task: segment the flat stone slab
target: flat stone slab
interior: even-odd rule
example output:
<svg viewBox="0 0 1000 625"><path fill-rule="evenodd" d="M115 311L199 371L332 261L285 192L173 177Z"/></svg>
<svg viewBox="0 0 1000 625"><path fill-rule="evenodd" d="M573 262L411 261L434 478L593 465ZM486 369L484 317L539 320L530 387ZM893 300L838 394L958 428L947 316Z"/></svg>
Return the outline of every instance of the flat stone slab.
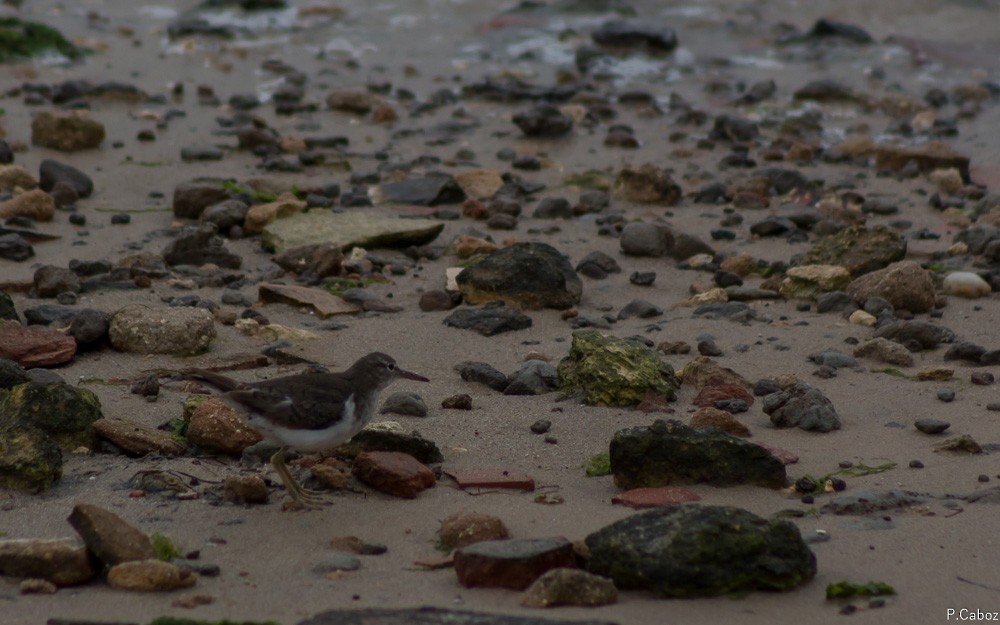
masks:
<svg viewBox="0 0 1000 625"><path fill-rule="evenodd" d="M459 582L466 587L496 587L523 590L546 572L555 568L576 568L572 543L563 538L544 538L539 539L514 539L482 541L459 549L455 554L455 569Z"/></svg>
<svg viewBox="0 0 1000 625"><path fill-rule="evenodd" d="M612 504L620 504L636 509L643 509L673 505L701 500L702 498L694 492L682 487L651 487L633 489L612 497Z"/></svg>
<svg viewBox="0 0 1000 625"><path fill-rule="evenodd" d="M263 229L261 243L265 249L277 253L293 248L322 243L334 244L345 250L355 247L361 247L366 249L428 244L440 234L444 226L441 222L376 215L369 212L354 212L334 213L327 211L310 211L274 221Z"/></svg>
<svg viewBox="0 0 1000 625"><path fill-rule="evenodd" d="M298 623L298 625L615 625L614 621L592 620L573 620L553 619L531 616L506 615L467 611L462 611L431 607L420 608L337 610L323 612Z"/></svg>
<svg viewBox="0 0 1000 625"><path fill-rule="evenodd" d="M361 310L340 297L321 289L294 285L274 284L261 284L258 290L258 297L262 303L281 303L309 308L322 318L343 314L356 314Z"/></svg>
<svg viewBox="0 0 1000 625"><path fill-rule="evenodd" d="M518 472L500 468L484 468L468 469L446 468L442 471L456 481L460 489L473 488L502 488L522 490L532 492L535 488L535 481L531 476Z"/></svg>

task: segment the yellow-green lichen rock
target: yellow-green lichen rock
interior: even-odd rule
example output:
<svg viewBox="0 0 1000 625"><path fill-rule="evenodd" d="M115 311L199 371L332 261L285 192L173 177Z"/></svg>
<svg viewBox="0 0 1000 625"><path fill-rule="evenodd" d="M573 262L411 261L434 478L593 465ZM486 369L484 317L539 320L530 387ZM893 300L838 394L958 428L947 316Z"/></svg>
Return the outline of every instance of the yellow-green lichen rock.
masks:
<svg viewBox="0 0 1000 625"><path fill-rule="evenodd" d="M585 404L597 406L628 407L638 404L651 394L673 399L680 384L671 366L665 362L651 349L636 342L621 339L593 330L583 330L574 333L569 355L560 362L558 369L560 387L570 394L579 394Z"/></svg>

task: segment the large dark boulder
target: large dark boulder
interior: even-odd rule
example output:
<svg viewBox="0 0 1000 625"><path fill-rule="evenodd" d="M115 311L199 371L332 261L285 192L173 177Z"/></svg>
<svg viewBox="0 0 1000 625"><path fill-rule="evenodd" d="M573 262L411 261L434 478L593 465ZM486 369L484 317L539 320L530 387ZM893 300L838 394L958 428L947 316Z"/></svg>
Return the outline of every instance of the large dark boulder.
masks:
<svg viewBox="0 0 1000 625"><path fill-rule="evenodd" d="M666 597L710 596L755 590L790 590L811 579L816 574L816 558L802 539L797 527L789 521L764 519L740 508L694 504L683 504L642 512L612 524L588 536L585 541L591 552L586 568L592 573L611 578L620 590L649 590Z"/></svg>
<svg viewBox="0 0 1000 625"><path fill-rule="evenodd" d="M479 262L463 270L456 279L466 303L477 304L500 300L519 307L529 309L540 309L544 308L565 309L579 304L582 294L582 282L565 256L553 247L544 243L518 243L495 251Z"/></svg>
<svg viewBox="0 0 1000 625"><path fill-rule="evenodd" d="M664 421L660 420L647 427L643 426L629 428L617 431L610 444L610 461L615 483L623 489L666 486L681 483L705 483L715 486L753 484L777 489L785 484L786 475L784 464L763 447L713 428L693 429L676 420Z"/></svg>

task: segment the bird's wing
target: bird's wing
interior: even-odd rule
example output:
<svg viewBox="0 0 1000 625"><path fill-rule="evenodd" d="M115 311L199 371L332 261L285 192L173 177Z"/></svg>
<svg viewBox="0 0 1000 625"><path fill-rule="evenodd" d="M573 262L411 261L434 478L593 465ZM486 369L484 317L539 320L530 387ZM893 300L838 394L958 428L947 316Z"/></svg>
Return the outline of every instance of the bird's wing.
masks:
<svg viewBox="0 0 1000 625"><path fill-rule="evenodd" d="M264 415L276 425L296 429L318 429L329 425L340 419L344 401L350 394L350 384L341 378L328 374L317 373L313 374L300 374L250 384L226 394L226 398L241 405L254 412Z"/></svg>
<svg viewBox="0 0 1000 625"><path fill-rule="evenodd" d="M210 384L220 391L224 393L232 391L242 386L242 383L218 373L202 369L194 368L185 369L180 372L185 378L198 380Z"/></svg>

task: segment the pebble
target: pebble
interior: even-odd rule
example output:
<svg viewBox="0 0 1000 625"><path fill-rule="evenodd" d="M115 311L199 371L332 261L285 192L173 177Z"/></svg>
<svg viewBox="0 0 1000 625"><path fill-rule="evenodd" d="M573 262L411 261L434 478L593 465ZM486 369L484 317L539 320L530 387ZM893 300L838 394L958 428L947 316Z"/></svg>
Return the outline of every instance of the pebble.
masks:
<svg viewBox="0 0 1000 625"><path fill-rule="evenodd" d="M937 398L941 401L947 403L952 402L955 398L956 395L954 391L949 389L944 389L937 392Z"/></svg>
<svg viewBox="0 0 1000 625"><path fill-rule="evenodd" d="M552 424L550 420L541 419L534 422L530 427L530 431L535 434L543 434L547 433L550 429Z"/></svg>
<svg viewBox="0 0 1000 625"><path fill-rule="evenodd" d="M637 272L632 273L629 279L631 284L638 286L651 286L654 282L656 278L656 272Z"/></svg>
<svg viewBox="0 0 1000 625"><path fill-rule="evenodd" d="M949 428L951 424L947 421L934 418L922 418L914 421L914 426L920 431L926 434L940 434Z"/></svg>

